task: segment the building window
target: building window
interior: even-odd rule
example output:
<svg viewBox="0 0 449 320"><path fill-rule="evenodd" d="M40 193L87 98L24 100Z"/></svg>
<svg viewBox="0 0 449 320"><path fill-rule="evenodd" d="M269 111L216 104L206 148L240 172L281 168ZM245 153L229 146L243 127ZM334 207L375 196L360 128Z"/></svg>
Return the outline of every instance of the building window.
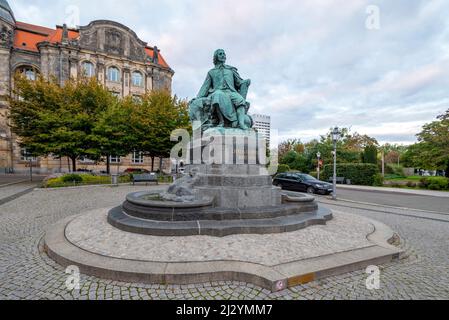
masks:
<svg viewBox="0 0 449 320"><path fill-rule="evenodd" d="M138 95L133 95L133 101L136 103L142 103L142 97Z"/></svg>
<svg viewBox="0 0 449 320"><path fill-rule="evenodd" d="M18 72L25 76L28 80L32 80L32 81L36 80L36 72L34 68L30 67L22 67L18 69Z"/></svg>
<svg viewBox="0 0 449 320"><path fill-rule="evenodd" d="M113 164L120 164L121 162L121 157L119 156L110 156L110 163Z"/></svg>
<svg viewBox="0 0 449 320"><path fill-rule="evenodd" d="M27 149L26 148L22 148L20 152L20 157L21 161L37 161L37 158L30 155Z"/></svg>
<svg viewBox="0 0 449 320"><path fill-rule="evenodd" d="M125 84L125 87L129 87L130 83L129 85L129 73L125 73L124 76L125 82L124 80Z"/></svg>
<svg viewBox="0 0 449 320"><path fill-rule="evenodd" d="M144 86L143 85L143 77L141 73L139 72L133 72L132 77L132 82L133 86L140 87Z"/></svg>
<svg viewBox="0 0 449 320"><path fill-rule="evenodd" d="M91 164L95 163L95 161L88 158L89 157L81 156L83 157L79 157L78 161L81 163Z"/></svg>
<svg viewBox="0 0 449 320"><path fill-rule="evenodd" d="M108 80L114 82L119 82L120 80L120 74L119 69L118 69L115 67L110 67L108 70Z"/></svg>
<svg viewBox="0 0 449 320"><path fill-rule="evenodd" d="M119 98L121 94L119 92L115 92L111 91L111 93L114 97Z"/></svg>
<svg viewBox="0 0 449 320"><path fill-rule="evenodd" d="M143 152L133 152L132 159L132 163L135 164L142 164L144 163L144 159Z"/></svg>
<svg viewBox="0 0 449 320"><path fill-rule="evenodd" d="M90 62L84 62L82 66L83 70L85 76L89 77L93 77L94 75L94 65Z"/></svg>

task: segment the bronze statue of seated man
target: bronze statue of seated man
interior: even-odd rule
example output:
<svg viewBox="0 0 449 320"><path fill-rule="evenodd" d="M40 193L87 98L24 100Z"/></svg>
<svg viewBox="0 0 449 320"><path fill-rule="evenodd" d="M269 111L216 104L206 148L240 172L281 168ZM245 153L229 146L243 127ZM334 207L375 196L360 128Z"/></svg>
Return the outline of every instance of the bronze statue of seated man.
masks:
<svg viewBox="0 0 449 320"><path fill-rule="evenodd" d="M251 81L242 79L239 74L237 69L231 66L226 65L226 55L223 49L218 49L214 55L214 63L215 67L208 72L207 77L199 92L197 98L191 101L189 106L192 120L201 121L203 128L212 127L239 128L246 131L252 127L252 121L247 114L249 108L249 104L246 100L246 98Z"/></svg>

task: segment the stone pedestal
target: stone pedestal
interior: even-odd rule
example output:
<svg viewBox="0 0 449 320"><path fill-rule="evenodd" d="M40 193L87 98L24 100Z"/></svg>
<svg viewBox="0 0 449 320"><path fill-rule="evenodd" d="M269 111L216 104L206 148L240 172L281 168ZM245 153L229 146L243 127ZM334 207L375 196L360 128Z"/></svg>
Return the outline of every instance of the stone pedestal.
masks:
<svg viewBox="0 0 449 320"><path fill-rule="evenodd" d="M277 206L281 204L281 189L272 185L272 178L267 173L265 167L258 165L190 165L187 170L197 170L199 176L199 180L195 187L195 193L199 196L206 196L214 199L214 205L218 208L238 208L242 209L247 208L264 207Z"/></svg>

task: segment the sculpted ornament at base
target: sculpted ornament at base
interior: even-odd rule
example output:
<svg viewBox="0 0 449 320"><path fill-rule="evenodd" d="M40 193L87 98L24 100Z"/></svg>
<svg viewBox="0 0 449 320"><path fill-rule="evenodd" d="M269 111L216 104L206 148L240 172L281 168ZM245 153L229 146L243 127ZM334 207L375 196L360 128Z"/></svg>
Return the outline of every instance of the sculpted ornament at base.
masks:
<svg viewBox="0 0 449 320"><path fill-rule="evenodd" d="M192 123L199 122L203 131L213 128L220 128L222 132L227 129L250 130L253 126L253 120L248 114L250 104L246 99L251 80L244 80L240 77L237 68L225 64L226 60L226 54L224 50L219 49L214 52L214 63L215 67L208 72L206 79L199 92L196 98L189 103L189 112Z"/></svg>

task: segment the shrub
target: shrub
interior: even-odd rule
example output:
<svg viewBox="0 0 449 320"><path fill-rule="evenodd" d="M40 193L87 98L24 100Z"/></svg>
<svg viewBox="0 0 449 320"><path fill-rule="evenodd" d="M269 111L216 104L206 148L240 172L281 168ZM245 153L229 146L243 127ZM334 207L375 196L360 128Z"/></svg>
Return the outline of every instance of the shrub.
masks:
<svg viewBox="0 0 449 320"><path fill-rule="evenodd" d="M404 167L400 165L394 164L387 164L385 170L386 168L386 174L391 175L393 175L399 178L405 178L406 176L405 177Z"/></svg>
<svg viewBox="0 0 449 320"><path fill-rule="evenodd" d="M440 185L437 183L431 183L430 185L429 183L428 189L433 190L440 190L442 189L441 185Z"/></svg>
<svg viewBox="0 0 449 320"><path fill-rule="evenodd" d="M315 171L311 172L310 171L309 175L315 178L319 177L318 176L318 173Z"/></svg>
<svg viewBox="0 0 449 320"><path fill-rule="evenodd" d="M449 188L449 179L444 177L428 177L424 179L428 185L427 186L428 189L435 190L445 190Z"/></svg>
<svg viewBox="0 0 449 320"><path fill-rule="evenodd" d="M420 180L419 187L422 188L428 188L428 187L430 184L429 180L426 178L421 178Z"/></svg>
<svg viewBox="0 0 449 320"><path fill-rule="evenodd" d="M77 174L66 174L68 175L64 175L61 180L63 181L61 182L66 182L79 183L83 181L83 177Z"/></svg>
<svg viewBox="0 0 449 320"><path fill-rule="evenodd" d="M379 173L378 173L374 175L374 179L373 186L383 186L384 184L384 177Z"/></svg>
<svg viewBox="0 0 449 320"><path fill-rule="evenodd" d="M280 164L278 167L278 171L277 172L278 174L281 173L289 172L290 171L290 167L288 165L284 164Z"/></svg>
<svg viewBox="0 0 449 320"><path fill-rule="evenodd" d="M433 190L445 190L449 189L449 179L444 177L427 177L425 178L421 178L420 183L417 185L421 188L423 188Z"/></svg>
<svg viewBox="0 0 449 320"><path fill-rule="evenodd" d="M360 185L373 186L374 182L375 175L379 173L378 165L372 164L354 164L351 163L347 164L337 164L337 176L346 178L351 180L351 184ZM323 172L323 180L327 180L333 176L333 165L325 165Z"/></svg>

